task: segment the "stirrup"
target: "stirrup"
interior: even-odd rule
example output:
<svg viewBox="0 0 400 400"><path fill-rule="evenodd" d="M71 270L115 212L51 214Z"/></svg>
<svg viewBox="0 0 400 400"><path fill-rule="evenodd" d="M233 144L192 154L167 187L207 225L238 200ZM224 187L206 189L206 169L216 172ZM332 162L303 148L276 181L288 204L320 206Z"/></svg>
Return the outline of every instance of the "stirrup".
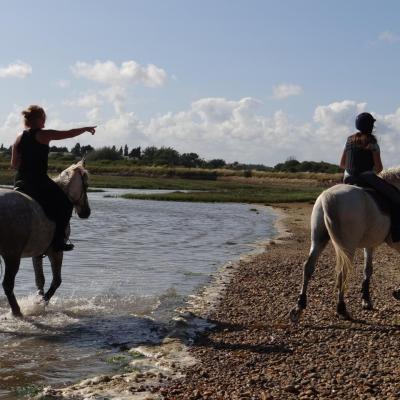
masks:
<svg viewBox="0 0 400 400"><path fill-rule="evenodd" d="M56 252L59 252L70 251L74 249L74 245L68 240L69 243L60 243L52 246Z"/></svg>
<svg viewBox="0 0 400 400"><path fill-rule="evenodd" d="M63 250L64 251L72 251L74 248L74 243L73 245L70 241L69 243L64 243Z"/></svg>
<svg viewBox="0 0 400 400"><path fill-rule="evenodd" d="M74 248L74 244L68 239L63 245L63 251L72 251Z"/></svg>

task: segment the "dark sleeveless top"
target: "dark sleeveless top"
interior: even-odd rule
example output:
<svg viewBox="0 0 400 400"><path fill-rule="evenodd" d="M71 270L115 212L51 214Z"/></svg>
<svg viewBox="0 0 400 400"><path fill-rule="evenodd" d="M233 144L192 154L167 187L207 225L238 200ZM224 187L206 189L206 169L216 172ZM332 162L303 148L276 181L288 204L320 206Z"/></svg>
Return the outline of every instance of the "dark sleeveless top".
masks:
<svg viewBox="0 0 400 400"><path fill-rule="evenodd" d="M346 170L349 174L353 175L357 175L369 171L373 171L374 167L373 152L380 152L378 143L372 143L366 148L358 145L352 141L351 135L347 140L345 147L346 159Z"/></svg>
<svg viewBox="0 0 400 400"><path fill-rule="evenodd" d="M48 166L48 162L49 146L39 143L36 139L36 133L40 130L28 130L23 132L21 139L18 145L18 149L20 156L20 164L17 173L16 180L26 180L39 179L47 176Z"/></svg>

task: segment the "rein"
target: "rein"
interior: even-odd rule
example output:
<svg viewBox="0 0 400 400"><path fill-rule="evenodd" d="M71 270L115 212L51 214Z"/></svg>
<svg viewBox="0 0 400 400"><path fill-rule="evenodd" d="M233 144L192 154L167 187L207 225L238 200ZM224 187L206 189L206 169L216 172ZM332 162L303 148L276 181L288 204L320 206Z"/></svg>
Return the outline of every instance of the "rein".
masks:
<svg viewBox="0 0 400 400"><path fill-rule="evenodd" d="M81 194L77 201L72 201L71 197L67 194L67 196L71 203L75 206L79 204L87 193L88 186L84 179L84 177L82 173L80 173L80 176L82 184ZM67 192L68 194L69 192L69 188L70 182L68 182L67 188Z"/></svg>

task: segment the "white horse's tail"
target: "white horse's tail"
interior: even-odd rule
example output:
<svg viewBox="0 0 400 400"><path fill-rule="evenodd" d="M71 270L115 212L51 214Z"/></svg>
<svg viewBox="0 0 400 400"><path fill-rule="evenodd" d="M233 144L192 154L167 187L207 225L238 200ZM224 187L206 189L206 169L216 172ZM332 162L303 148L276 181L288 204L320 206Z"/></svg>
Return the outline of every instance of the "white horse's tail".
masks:
<svg viewBox="0 0 400 400"><path fill-rule="evenodd" d="M352 257L341 239L340 220L338 213L338 207L335 195L328 192L324 192L321 198L321 201L324 213L324 221L336 253L336 286L340 291L344 291L347 286L349 274L351 273L353 268Z"/></svg>

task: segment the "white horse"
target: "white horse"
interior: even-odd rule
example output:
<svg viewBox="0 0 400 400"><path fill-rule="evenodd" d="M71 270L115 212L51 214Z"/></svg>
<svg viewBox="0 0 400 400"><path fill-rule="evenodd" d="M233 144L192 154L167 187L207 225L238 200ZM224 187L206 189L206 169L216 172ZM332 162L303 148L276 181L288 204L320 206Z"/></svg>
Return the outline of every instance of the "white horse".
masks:
<svg viewBox="0 0 400 400"><path fill-rule="evenodd" d="M381 211L371 196L363 188L342 184L338 184L324 191L317 199L311 215L311 246L309 256L304 265L302 288L295 307L291 310L289 315L292 322L297 322L307 304L307 287L314 271L317 260L330 239L335 249L338 298L337 307L337 313L340 318L347 319L351 318L346 309L344 294L348 277L351 271L354 254L357 248L364 248L364 273L362 287L362 306L365 310L373 308L369 290L370 280L373 271L372 260L374 248L385 242L390 246L400 252L400 242L393 243L390 234L390 216ZM400 167L383 170L379 176L400 189ZM392 294L399 300L399 290Z"/></svg>
<svg viewBox="0 0 400 400"><path fill-rule="evenodd" d="M41 206L29 196L17 191L6 189L0 189L0 254L4 260L5 264L3 287L14 316L21 317L21 311L13 292L14 288L15 278L19 268L21 257L32 257L34 266L36 286L41 297L47 303L61 284L61 271L63 256L63 252L53 250L51 244L55 229L55 223L47 218ZM55 180L70 200L80 218L87 218L91 215L87 197L88 179L88 174L84 167L84 159L63 171ZM50 287L44 294L44 285L45 281L43 272L42 259L43 253L49 257L51 265L53 277Z"/></svg>

